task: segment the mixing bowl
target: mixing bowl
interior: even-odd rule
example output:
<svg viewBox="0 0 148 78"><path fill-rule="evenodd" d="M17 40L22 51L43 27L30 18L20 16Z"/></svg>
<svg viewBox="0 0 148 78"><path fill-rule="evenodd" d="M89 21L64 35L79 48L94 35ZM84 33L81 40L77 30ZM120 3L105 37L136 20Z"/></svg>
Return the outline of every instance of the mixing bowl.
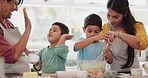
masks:
<svg viewBox="0 0 148 78"><path fill-rule="evenodd" d="M147 74L148 74L148 63L143 64L142 66Z"/></svg>
<svg viewBox="0 0 148 78"><path fill-rule="evenodd" d="M79 64L80 70L85 71L87 71L88 73L97 72L101 72L99 71L104 72L105 71L106 61L102 61L90 60L79 60Z"/></svg>

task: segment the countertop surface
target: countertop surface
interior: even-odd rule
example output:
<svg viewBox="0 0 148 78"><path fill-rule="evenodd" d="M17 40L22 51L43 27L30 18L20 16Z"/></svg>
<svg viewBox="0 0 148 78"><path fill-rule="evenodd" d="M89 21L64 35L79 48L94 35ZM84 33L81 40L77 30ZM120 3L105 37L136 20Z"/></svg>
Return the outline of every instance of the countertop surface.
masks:
<svg viewBox="0 0 148 78"><path fill-rule="evenodd" d="M129 74L125 74L121 75L117 75L116 78L148 78L148 75L137 76L133 76ZM22 74L16 73L6 73L5 76L6 74L6 78L22 78ZM41 76L42 75L40 73L38 78L45 78ZM51 75L49 74L46 75L49 76ZM51 78L55 78L57 77L53 77ZM87 78L89 78L88 76ZM49 78L50 78L51 77L49 77Z"/></svg>

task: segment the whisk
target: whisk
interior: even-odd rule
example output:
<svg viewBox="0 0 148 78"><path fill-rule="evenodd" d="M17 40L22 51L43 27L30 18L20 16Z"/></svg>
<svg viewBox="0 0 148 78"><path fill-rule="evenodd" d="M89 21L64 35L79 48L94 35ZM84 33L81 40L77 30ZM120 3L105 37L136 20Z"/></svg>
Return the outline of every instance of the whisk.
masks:
<svg viewBox="0 0 148 78"><path fill-rule="evenodd" d="M101 54L95 59L97 60L93 61L97 63L98 61L102 61L101 58L104 58L103 53L102 51ZM106 46L109 46L109 43L107 43Z"/></svg>

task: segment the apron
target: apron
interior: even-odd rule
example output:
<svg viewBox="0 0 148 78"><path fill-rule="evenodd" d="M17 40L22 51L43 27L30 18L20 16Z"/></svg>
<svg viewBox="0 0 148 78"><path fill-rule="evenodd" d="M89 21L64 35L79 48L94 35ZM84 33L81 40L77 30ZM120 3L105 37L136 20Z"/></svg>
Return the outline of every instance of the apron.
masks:
<svg viewBox="0 0 148 78"><path fill-rule="evenodd" d="M133 65L129 68L121 69L122 65L124 65L126 63L128 56L128 55L126 51L127 51L128 45L123 41L119 38L116 38L112 43L110 50L111 53L113 57L113 63L111 64L111 68L109 69L114 70L118 72L130 72L130 69L133 68L139 68L140 67L139 64L139 59L138 54L136 48L135 51L134 60Z"/></svg>
<svg viewBox="0 0 148 78"><path fill-rule="evenodd" d="M20 56L19 62L18 60L15 64L9 64L5 63L5 73L19 73L30 72L30 68L29 63L27 59L27 56L25 56L25 53L21 53L23 54ZM0 23L0 26L2 29L4 33L4 38L12 45L16 44L20 39L21 37L21 35L17 27L14 27L14 29L7 29L3 28L3 27Z"/></svg>

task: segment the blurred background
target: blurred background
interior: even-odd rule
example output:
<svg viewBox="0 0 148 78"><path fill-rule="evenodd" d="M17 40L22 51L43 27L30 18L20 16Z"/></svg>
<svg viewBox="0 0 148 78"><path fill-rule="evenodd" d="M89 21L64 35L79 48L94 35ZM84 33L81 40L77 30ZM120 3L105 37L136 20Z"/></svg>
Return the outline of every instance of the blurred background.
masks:
<svg viewBox="0 0 148 78"><path fill-rule="evenodd" d="M106 8L107 0L24 0L24 1L23 5L19 8L19 11L15 12L10 20L12 21L15 26L19 27L21 34L24 30L24 21L22 9L24 7L28 8L27 9L28 15L31 21L32 25L32 30L27 47L30 50L38 53L41 49L50 45L46 37L50 27L52 23L57 22L55 21L61 22L65 24L69 27L70 31L71 32L69 33L74 35L74 38L71 40L66 42L66 45L68 45L70 51L68 55L67 66L68 67L76 67L76 63L77 53L73 52L73 46L76 40L80 37L84 36L84 34L82 31L82 29L84 22L85 17L92 13L95 13L101 16L103 23L103 24L108 22L106 17L107 15L107 10ZM133 15L137 21L141 21L143 23L147 33L148 35L148 0L129 0L131 10ZM146 58L146 55L148 59L148 50L143 50L142 52L141 50L140 60L141 62L145 62L148 61Z"/></svg>

